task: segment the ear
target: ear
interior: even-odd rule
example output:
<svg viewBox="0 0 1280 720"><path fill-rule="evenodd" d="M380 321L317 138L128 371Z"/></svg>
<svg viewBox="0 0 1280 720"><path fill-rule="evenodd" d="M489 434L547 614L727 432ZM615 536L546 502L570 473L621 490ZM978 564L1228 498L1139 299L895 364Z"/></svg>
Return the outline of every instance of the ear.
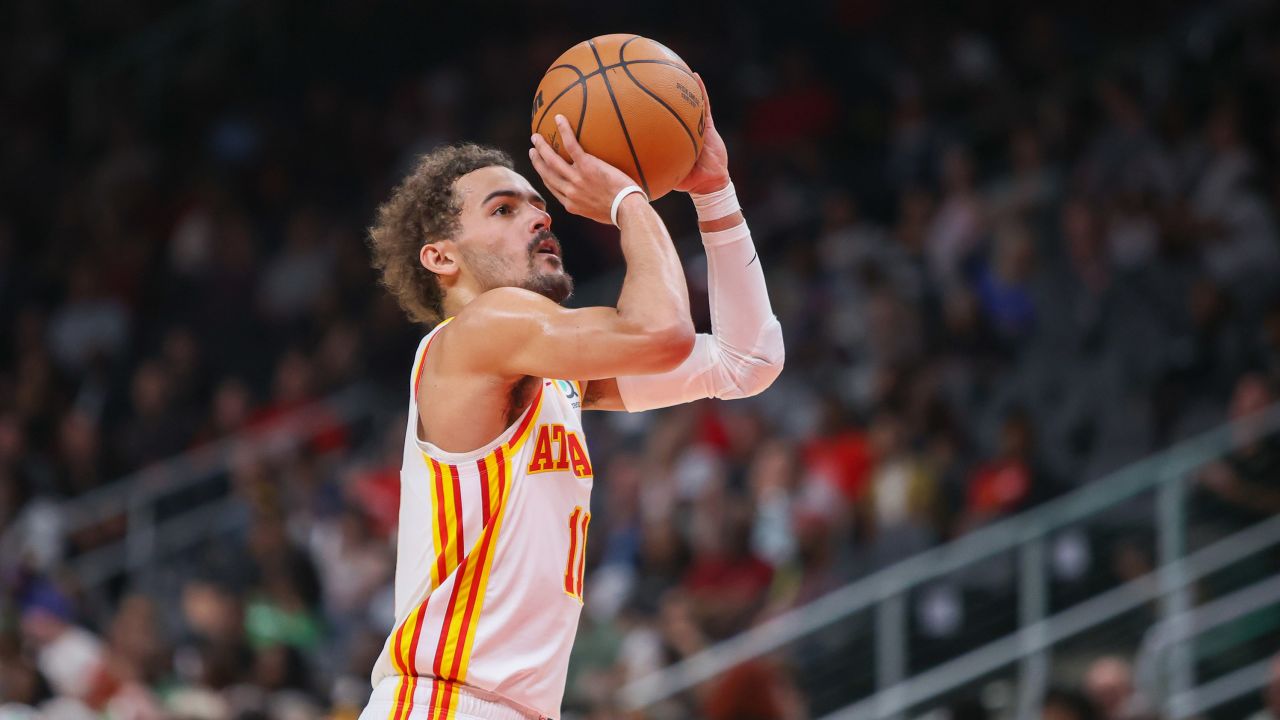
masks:
<svg viewBox="0 0 1280 720"><path fill-rule="evenodd" d="M454 243L448 240L424 244L421 249L419 257L421 265L437 275L444 277L449 277L457 275L460 269L455 257Z"/></svg>

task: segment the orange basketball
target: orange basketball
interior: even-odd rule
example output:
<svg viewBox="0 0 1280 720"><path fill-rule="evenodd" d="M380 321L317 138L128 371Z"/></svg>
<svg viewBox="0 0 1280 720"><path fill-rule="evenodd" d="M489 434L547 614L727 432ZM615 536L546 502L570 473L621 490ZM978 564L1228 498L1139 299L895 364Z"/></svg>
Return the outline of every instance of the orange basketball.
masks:
<svg viewBox="0 0 1280 720"><path fill-rule="evenodd" d="M706 104L700 87L689 68L674 52L654 40L630 34L615 34L596 37L573 46L552 63L537 88L532 106L532 130L541 135L568 161L553 118L558 114L566 117L583 149L627 173L653 200L667 193L690 172L702 148Z"/></svg>

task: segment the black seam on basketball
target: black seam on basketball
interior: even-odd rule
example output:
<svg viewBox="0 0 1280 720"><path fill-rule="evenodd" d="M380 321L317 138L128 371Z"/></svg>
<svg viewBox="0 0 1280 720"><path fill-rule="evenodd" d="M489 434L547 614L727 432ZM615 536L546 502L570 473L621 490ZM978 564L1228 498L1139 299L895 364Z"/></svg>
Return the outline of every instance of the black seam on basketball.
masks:
<svg viewBox="0 0 1280 720"><path fill-rule="evenodd" d="M634 36L622 44L619 49L619 62L615 65L609 67L625 66L631 64L662 64L673 68L683 73L696 83L698 81L691 71L680 65L671 61L658 59L644 59L626 60L622 57L625 51L625 47L631 42L638 39L644 39L640 36ZM655 41L650 41L659 46L669 51L670 49Z"/></svg>
<svg viewBox="0 0 1280 720"><path fill-rule="evenodd" d="M585 79L582 84L582 99L580 111L579 120L575 130L575 138L581 145L581 140L584 130L585 116L589 95L587 84Z"/></svg>
<svg viewBox="0 0 1280 720"><path fill-rule="evenodd" d="M579 75L579 79L568 85L557 94L543 110L543 114L538 120L536 127L540 126L553 104L576 86L580 85L585 86L586 81L595 76L601 74L601 69L585 74L575 66L568 64L560 64L547 69L547 74L553 70L563 68L571 69ZM635 59L602 67L604 71L632 64L663 64L685 74L696 82L696 78L678 64L668 61L656 59Z"/></svg>
<svg viewBox="0 0 1280 720"><path fill-rule="evenodd" d="M547 114L555 103L576 86L582 86L584 95L583 102L584 108L586 100L585 78L581 70L572 65L563 64L551 67L546 71L549 73L553 70L561 68L571 69L579 76L579 80L567 86L547 104L537 122L534 126L535 130L540 127ZM579 130L582 128L580 123Z"/></svg>
<svg viewBox="0 0 1280 720"><path fill-rule="evenodd" d="M679 114L662 98L650 90L633 75L627 66L624 56L626 45L636 38L632 38L621 45L619 49L619 60L623 70L635 85L665 108L677 121L686 132L693 146L695 164L700 151L695 136Z"/></svg>
<svg viewBox="0 0 1280 720"><path fill-rule="evenodd" d="M601 72L604 83L609 94L626 141L638 174L640 183L647 197L651 194L636 152L628 131L621 111L604 68L603 62L592 39L588 43L596 59Z"/></svg>

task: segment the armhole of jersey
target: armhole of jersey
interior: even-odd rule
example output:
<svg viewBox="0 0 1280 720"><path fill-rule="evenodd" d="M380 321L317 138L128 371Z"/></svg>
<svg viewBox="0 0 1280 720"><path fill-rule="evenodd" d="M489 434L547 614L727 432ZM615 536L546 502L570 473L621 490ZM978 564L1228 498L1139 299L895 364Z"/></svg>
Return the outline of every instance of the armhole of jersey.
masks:
<svg viewBox="0 0 1280 720"><path fill-rule="evenodd" d="M414 424L412 436L415 440L420 440L418 424L419 420L418 405L418 394L424 372L426 355L432 343L443 327L454 318L451 317L443 321L424 337L417 355L411 375L410 392L410 420Z"/></svg>
<svg viewBox="0 0 1280 720"><path fill-rule="evenodd" d="M418 353L416 360L410 392L413 400L416 405L423 372L425 368L425 358L432 342L436 338L434 333L424 339L423 345Z"/></svg>
<svg viewBox="0 0 1280 720"><path fill-rule="evenodd" d="M425 337L413 370L410 389L411 400L409 421L411 425L409 437L419 451L448 464L455 464L486 455L500 445L507 444L511 450L525 434L530 421L540 408L543 397L543 382L539 382L535 393L529 404L518 418L499 435L484 446L473 451L454 453L442 450L433 444L422 439L418 405L419 390L424 369L427 353L436 337L446 324L454 318L450 317L442 322Z"/></svg>

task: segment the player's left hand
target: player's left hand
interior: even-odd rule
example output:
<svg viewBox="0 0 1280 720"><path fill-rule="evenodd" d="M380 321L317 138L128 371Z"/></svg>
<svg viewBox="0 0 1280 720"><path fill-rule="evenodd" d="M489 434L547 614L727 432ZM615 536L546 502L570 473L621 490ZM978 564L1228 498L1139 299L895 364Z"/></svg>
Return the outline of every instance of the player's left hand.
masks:
<svg viewBox="0 0 1280 720"><path fill-rule="evenodd" d="M728 166L727 149L713 122L709 98L703 81L699 74L694 73L695 78L700 86L706 106L702 150L691 171L674 189L681 192L703 194L723 189L730 181Z"/></svg>

